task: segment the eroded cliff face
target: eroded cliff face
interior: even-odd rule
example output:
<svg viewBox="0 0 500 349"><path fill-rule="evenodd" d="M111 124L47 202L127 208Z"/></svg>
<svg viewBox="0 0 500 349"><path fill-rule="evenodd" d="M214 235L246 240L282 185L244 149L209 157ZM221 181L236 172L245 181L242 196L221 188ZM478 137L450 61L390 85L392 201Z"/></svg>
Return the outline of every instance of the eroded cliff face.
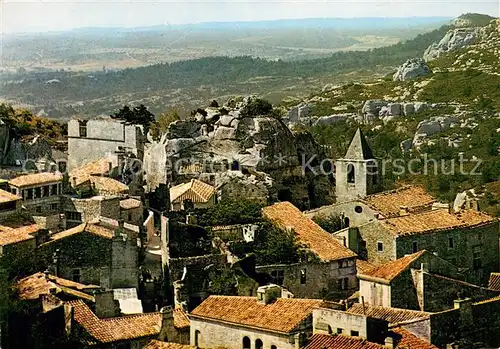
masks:
<svg viewBox="0 0 500 349"><path fill-rule="evenodd" d="M147 147L144 165L149 190L154 190L160 183L175 182L183 168L196 164L200 173L235 170L265 173L272 177L275 188L274 192L283 199L305 202L309 206L308 199L314 202L318 201L311 197L315 191L315 182L321 181L323 187L329 187L328 178L319 179L303 170L303 164L308 162L310 157L315 156L314 166L326 157L320 147L308 133L293 134L279 118L266 115L248 116L241 112L245 106L253 100L246 97L242 102L236 104L232 101L220 108L199 109L197 114L188 120L174 121L158 142L153 142ZM297 200L291 197L293 192Z"/></svg>

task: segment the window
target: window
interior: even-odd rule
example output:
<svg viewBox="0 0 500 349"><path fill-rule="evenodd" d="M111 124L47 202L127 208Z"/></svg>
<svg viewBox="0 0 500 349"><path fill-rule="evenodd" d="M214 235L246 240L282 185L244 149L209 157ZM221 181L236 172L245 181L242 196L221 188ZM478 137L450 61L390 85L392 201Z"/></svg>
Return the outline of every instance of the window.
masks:
<svg viewBox="0 0 500 349"><path fill-rule="evenodd" d="M80 212L67 211L65 215L67 220L76 221L82 221L82 217Z"/></svg>
<svg viewBox="0 0 500 349"><path fill-rule="evenodd" d="M87 137L87 121L79 121L79 133L80 137Z"/></svg>
<svg viewBox="0 0 500 349"><path fill-rule="evenodd" d="M353 165L352 164L348 164L347 169L347 182L350 183L354 184L355 182L355 170Z"/></svg>
<svg viewBox="0 0 500 349"><path fill-rule="evenodd" d="M52 195L58 195L58 186L59 185L56 184L52 185Z"/></svg>
<svg viewBox="0 0 500 349"><path fill-rule="evenodd" d="M359 206L356 206L354 210L355 210L355 212L359 214L363 212L363 208L362 207L358 205Z"/></svg>
<svg viewBox="0 0 500 349"><path fill-rule="evenodd" d="M359 331L357 331L351 330L351 336L358 337L359 335Z"/></svg>
<svg viewBox="0 0 500 349"><path fill-rule="evenodd" d="M255 349L261 349L263 348L263 344L262 340L258 339L255 342Z"/></svg>
<svg viewBox="0 0 500 349"><path fill-rule="evenodd" d="M35 193L34 197L36 198L40 198L41 196L41 192L42 192L40 187L35 188Z"/></svg>
<svg viewBox="0 0 500 349"><path fill-rule="evenodd" d="M300 283L302 284L306 284L306 269L302 269L300 272Z"/></svg>
<svg viewBox="0 0 500 349"><path fill-rule="evenodd" d="M337 279L337 286L339 290L347 290L349 286L348 284L349 282L348 278Z"/></svg>
<svg viewBox="0 0 500 349"><path fill-rule="evenodd" d="M454 241L453 237L449 237L448 242L448 247L449 249L453 249L454 247Z"/></svg>
<svg viewBox="0 0 500 349"><path fill-rule="evenodd" d="M339 260L338 263L338 267L339 269L344 267L344 261L343 260Z"/></svg>
<svg viewBox="0 0 500 349"><path fill-rule="evenodd" d="M194 340L196 348L197 346L198 348L200 344L201 334L199 330L196 330L195 333L195 340Z"/></svg>
<svg viewBox="0 0 500 349"><path fill-rule="evenodd" d="M50 209L53 211L58 211L59 207L58 203L53 203L51 204L50 205Z"/></svg>
<svg viewBox="0 0 500 349"><path fill-rule="evenodd" d="M383 242L379 242L381 241L377 242L377 251L379 252L383 252Z"/></svg>
<svg viewBox="0 0 500 349"><path fill-rule="evenodd" d="M413 241L412 244L412 253L416 253L418 250L418 243L417 241Z"/></svg>
<svg viewBox="0 0 500 349"><path fill-rule="evenodd" d="M275 345L271 345L271 349L277 349L277 346Z"/></svg>
<svg viewBox="0 0 500 349"><path fill-rule="evenodd" d="M132 221L132 214L130 213L128 213L128 220L129 222Z"/></svg>
<svg viewBox="0 0 500 349"><path fill-rule="evenodd" d="M49 188L51 187L47 186L45 186L42 188L43 196L45 197L49 196Z"/></svg>
<svg viewBox="0 0 500 349"><path fill-rule="evenodd" d="M345 217L344 220L344 228L346 228L350 226L350 221L348 217Z"/></svg>
<svg viewBox="0 0 500 349"><path fill-rule="evenodd" d="M333 331L331 326L329 324L328 326L328 334L331 334L329 335L333 334Z"/></svg>
<svg viewBox="0 0 500 349"><path fill-rule="evenodd" d="M273 280L273 283L282 286L284 281L284 271L282 270L274 270L272 271L271 272L271 276Z"/></svg>
<svg viewBox="0 0 500 349"><path fill-rule="evenodd" d="M337 328L337 334L342 334L343 333L343 329L341 328Z"/></svg>
<svg viewBox="0 0 500 349"><path fill-rule="evenodd" d="M11 193L15 195L19 194L18 193L18 192L17 188L11 188Z"/></svg>
<svg viewBox="0 0 500 349"><path fill-rule="evenodd" d="M34 190L32 189L27 189L27 200L30 200L34 198L33 196L34 194Z"/></svg>
<svg viewBox="0 0 500 349"><path fill-rule="evenodd" d="M481 247L479 246L477 246L473 248L473 269L477 270L478 269L482 268L481 255Z"/></svg>
<svg viewBox="0 0 500 349"><path fill-rule="evenodd" d="M81 273L80 269L73 269L72 272L72 280L75 282L80 282L81 278Z"/></svg>
<svg viewBox="0 0 500 349"><path fill-rule="evenodd" d="M36 206L35 209L36 213L41 213L42 211L42 207L40 206Z"/></svg>
<svg viewBox="0 0 500 349"><path fill-rule="evenodd" d="M244 338L243 336L243 341L242 343L243 349L250 349L251 347L251 342L249 337L245 336Z"/></svg>

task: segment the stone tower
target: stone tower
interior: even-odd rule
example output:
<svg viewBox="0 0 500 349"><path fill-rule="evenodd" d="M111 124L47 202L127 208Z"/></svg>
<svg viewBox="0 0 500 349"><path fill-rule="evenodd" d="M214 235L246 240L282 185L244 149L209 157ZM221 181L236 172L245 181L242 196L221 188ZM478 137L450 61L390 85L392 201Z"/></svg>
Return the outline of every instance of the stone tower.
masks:
<svg viewBox="0 0 500 349"><path fill-rule="evenodd" d="M379 176L377 164L370 147L366 139L359 128L351 142L347 152L343 159L338 159L335 164L336 168L336 196L337 202L341 202L353 200L359 198L363 198L374 192L379 183Z"/></svg>

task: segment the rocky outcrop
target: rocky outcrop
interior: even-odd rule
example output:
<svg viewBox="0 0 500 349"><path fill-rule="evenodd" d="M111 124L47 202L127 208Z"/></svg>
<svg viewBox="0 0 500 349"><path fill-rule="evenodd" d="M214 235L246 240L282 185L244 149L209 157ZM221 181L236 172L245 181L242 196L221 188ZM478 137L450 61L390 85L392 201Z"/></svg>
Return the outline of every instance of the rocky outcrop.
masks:
<svg viewBox="0 0 500 349"><path fill-rule="evenodd" d="M425 61L421 58L413 58L408 60L400 66L396 72L393 76L393 81L405 81L419 77L428 75L433 73Z"/></svg>
<svg viewBox="0 0 500 349"><path fill-rule="evenodd" d="M313 124L313 126L322 126L334 124L339 122L343 122L347 120L350 116L351 118L353 116L349 114L338 114L334 115L324 116L318 118Z"/></svg>
<svg viewBox="0 0 500 349"><path fill-rule="evenodd" d="M479 37L480 33L480 28L457 28L447 32L445 36L438 42L440 43L435 43L428 47L424 53L423 58L426 62L433 60L439 57L443 54L457 50L473 43Z"/></svg>
<svg viewBox="0 0 500 349"><path fill-rule="evenodd" d="M430 136L437 133L448 130L450 128L455 126L457 122L457 118L450 116L442 116L438 117L433 117L427 120L421 121L418 125L413 139L412 146L417 147L423 144L427 139Z"/></svg>
<svg viewBox="0 0 500 349"><path fill-rule="evenodd" d="M383 100L367 100L364 104L362 108L361 112L369 118L372 117L378 117L379 113L383 106L384 108L389 103Z"/></svg>

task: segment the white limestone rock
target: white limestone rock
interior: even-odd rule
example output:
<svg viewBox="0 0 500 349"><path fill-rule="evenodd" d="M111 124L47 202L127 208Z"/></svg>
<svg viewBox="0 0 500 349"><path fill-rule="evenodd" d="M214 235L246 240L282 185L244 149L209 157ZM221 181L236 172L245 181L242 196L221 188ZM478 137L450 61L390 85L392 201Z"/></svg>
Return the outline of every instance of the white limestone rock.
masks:
<svg viewBox="0 0 500 349"><path fill-rule="evenodd" d="M480 35L480 28L455 28L455 29L448 31L442 39L438 43L434 43L428 47L424 53L423 58L426 62L433 60L439 57L445 53L454 51L469 45L473 43Z"/></svg>
<svg viewBox="0 0 500 349"><path fill-rule="evenodd" d="M329 125L345 121L350 117L350 114L336 114L338 115L323 116L319 118L314 122L313 126Z"/></svg>
<svg viewBox="0 0 500 349"><path fill-rule="evenodd" d="M421 58L413 58L408 60L400 66L396 72L393 76L393 81L405 81L419 77L428 75L433 73L425 61Z"/></svg>

